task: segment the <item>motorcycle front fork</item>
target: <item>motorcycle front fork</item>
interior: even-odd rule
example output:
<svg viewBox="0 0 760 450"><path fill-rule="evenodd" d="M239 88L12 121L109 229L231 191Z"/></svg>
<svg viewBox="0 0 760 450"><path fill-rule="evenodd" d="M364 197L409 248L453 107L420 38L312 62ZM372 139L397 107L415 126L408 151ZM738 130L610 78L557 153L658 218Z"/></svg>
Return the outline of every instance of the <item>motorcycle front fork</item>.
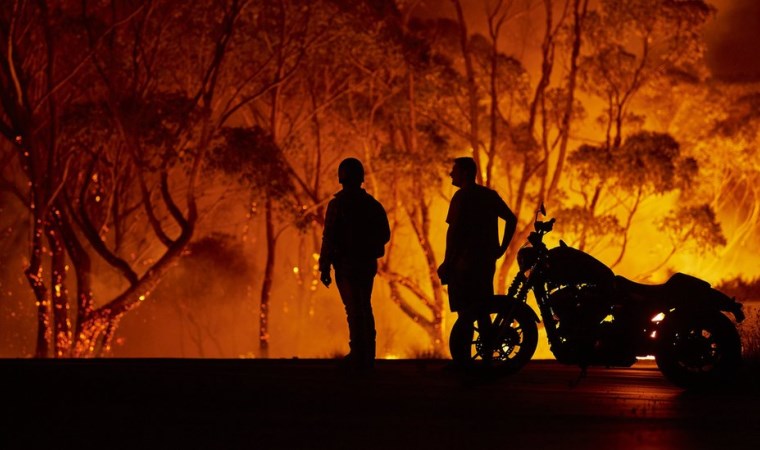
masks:
<svg viewBox="0 0 760 450"><path fill-rule="evenodd" d="M491 351L495 350L496 346L505 341L511 329L512 322L516 311L520 304L527 302L527 294L529 290L528 281L523 273L518 273L513 280L507 292L507 296L515 300L506 311L498 311L491 325L490 335L488 341L481 337L485 347Z"/></svg>

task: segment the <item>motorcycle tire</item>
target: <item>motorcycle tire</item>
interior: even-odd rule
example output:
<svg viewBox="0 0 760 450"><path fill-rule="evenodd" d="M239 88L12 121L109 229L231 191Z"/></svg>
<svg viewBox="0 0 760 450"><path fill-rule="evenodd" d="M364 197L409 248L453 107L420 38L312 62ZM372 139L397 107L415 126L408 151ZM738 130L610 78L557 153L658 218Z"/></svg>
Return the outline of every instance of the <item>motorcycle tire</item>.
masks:
<svg viewBox="0 0 760 450"><path fill-rule="evenodd" d="M460 318L455 322L450 335L449 346L452 357L455 363L466 368L484 367L503 374L510 374L518 371L529 362L536 350L538 341L538 331L534 313L526 305L520 304L512 312L512 317L506 319L510 326L504 329L504 335L500 337L499 341L494 347L491 359L483 357L483 344L479 333L477 321ZM489 308L492 323L499 312L508 313L513 304L496 303Z"/></svg>
<svg viewBox="0 0 760 450"><path fill-rule="evenodd" d="M719 388L736 376L741 364L741 340L734 324L724 315L719 312L676 312L672 316L665 319L658 333L658 344L655 358L659 369L668 380L680 387L687 389L702 389Z"/></svg>

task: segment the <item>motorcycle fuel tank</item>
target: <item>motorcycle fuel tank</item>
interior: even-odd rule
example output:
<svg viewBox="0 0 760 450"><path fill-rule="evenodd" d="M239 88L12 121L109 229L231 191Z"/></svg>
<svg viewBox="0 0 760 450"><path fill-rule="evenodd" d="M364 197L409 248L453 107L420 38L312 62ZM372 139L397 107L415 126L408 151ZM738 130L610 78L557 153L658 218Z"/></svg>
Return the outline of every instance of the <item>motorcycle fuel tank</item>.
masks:
<svg viewBox="0 0 760 450"><path fill-rule="evenodd" d="M569 285L594 284L604 288L612 286L614 282L614 273L604 264L589 254L565 245L560 246L549 250L549 263L547 279L551 280L558 285Z"/></svg>

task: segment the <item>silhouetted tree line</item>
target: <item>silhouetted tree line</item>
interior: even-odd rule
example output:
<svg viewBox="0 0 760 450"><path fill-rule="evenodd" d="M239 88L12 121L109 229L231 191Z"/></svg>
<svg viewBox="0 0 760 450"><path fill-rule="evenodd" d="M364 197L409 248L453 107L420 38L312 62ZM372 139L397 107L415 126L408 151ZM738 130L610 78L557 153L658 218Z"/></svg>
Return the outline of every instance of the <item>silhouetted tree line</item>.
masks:
<svg viewBox="0 0 760 450"><path fill-rule="evenodd" d="M748 280L741 277L733 277L735 278L725 280L720 283L717 288L728 295L736 298L754 301L760 300L760 277Z"/></svg>

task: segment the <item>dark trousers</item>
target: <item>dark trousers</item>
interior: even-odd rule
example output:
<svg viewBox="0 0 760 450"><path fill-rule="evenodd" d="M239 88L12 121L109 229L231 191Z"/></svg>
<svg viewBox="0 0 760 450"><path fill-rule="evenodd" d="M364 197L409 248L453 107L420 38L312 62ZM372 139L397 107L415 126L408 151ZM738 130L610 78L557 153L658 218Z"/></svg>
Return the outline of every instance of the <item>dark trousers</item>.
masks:
<svg viewBox="0 0 760 450"><path fill-rule="evenodd" d="M360 364L372 365L375 357L376 337L375 325L371 302L371 296L374 280L377 270L377 264L374 260L370 263L352 264L348 266L337 265L335 273L337 286L346 311L349 330L349 336L350 358L354 359Z"/></svg>
<svg viewBox="0 0 760 450"><path fill-rule="evenodd" d="M494 295L493 284L493 279L495 272L495 262L491 260L484 260L472 264L464 270L457 271L452 274L448 292L451 310L458 313L458 320L464 323L473 324L477 322L477 327L481 340L489 346L493 344L494 334L489 311L489 304L492 300ZM493 352L487 351L480 357L487 360L492 358Z"/></svg>

